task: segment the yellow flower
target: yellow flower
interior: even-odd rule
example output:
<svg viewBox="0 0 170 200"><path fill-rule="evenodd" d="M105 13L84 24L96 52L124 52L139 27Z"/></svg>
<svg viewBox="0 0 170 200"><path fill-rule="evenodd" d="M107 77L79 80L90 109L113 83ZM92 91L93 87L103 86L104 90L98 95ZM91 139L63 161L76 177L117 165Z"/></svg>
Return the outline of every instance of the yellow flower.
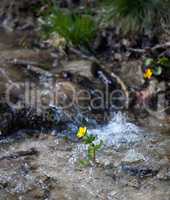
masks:
<svg viewBox="0 0 170 200"><path fill-rule="evenodd" d="M87 131L87 127L80 127L77 133L77 137L80 138L82 138L86 135Z"/></svg>
<svg viewBox="0 0 170 200"><path fill-rule="evenodd" d="M153 75L153 71L149 68L145 71L144 76L144 78L150 79L152 76Z"/></svg>

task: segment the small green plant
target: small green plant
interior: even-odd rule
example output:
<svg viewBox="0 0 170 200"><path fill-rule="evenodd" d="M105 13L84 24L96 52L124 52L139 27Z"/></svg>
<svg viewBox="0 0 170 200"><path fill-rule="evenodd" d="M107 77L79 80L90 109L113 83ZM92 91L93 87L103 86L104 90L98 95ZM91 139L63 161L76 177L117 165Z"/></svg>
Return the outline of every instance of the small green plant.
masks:
<svg viewBox="0 0 170 200"><path fill-rule="evenodd" d="M61 36L65 38L67 42L71 42L73 44L77 46L82 45L88 46L94 37L96 32L96 26L94 21L90 15L89 15L74 13L72 11L56 9L53 9L53 10L50 15L46 17L44 22L42 26L44 33L48 36L53 33L57 33Z"/></svg>
<svg viewBox="0 0 170 200"><path fill-rule="evenodd" d="M102 139L99 144L96 144L96 138L97 140L96 136L88 134L87 128L85 127L80 127L77 133L77 136L79 139L83 139L84 144L87 145L87 159L80 160L80 164L83 166L89 165L91 161L92 162L95 163L96 161L96 156L97 150L98 152L101 148L103 144L103 143Z"/></svg>
<svg viewBox="0 0 170 200"><path fill-rule="evenodd" d="M170 59L167 57L164 56L156 59L148 58L145 60L143 68L144 68L144 78L149 79L153 76L159 76L164 72L165 68L167 70L165 71L170 70Z"/></svg>

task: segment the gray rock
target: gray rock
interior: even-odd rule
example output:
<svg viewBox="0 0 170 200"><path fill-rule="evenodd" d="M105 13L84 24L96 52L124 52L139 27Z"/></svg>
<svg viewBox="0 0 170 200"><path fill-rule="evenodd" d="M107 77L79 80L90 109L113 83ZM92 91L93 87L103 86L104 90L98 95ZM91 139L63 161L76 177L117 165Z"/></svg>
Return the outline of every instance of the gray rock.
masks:
<svg viewBox="0 0 170 200"><path fill-rule="evenodd" d="M122 160L122 162L129 163L135 163L136 162L145 161L145 157L140 153L137 152L133 149L132 149L128 151L125 156Z"/></svg>

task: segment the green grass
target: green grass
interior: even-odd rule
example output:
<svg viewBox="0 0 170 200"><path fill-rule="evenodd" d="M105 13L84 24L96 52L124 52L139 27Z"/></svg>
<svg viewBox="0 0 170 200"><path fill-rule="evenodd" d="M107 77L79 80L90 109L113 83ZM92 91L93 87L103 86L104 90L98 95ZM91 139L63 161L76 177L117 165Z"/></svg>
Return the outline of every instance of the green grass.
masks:
<svg viewBox="0 0 170 200"><path fill-rule="evenodd" d="M57 33L66 39L66 41L71 43L76 46L84 46L89 47L95 36L97 31L104 28L116 26L125 34L133 33L152 33L157 31L161 32L164 28L169 26L170 18L170 0L96 0L96 8L85 8L81 9L78 7L73 10L69 9L61 9L56 5L54 0L51 0L53 3L49 5L49 9L47 14L45 18L45 22L43 26L43 30L48 37L52 33Z"/></svg>
<svg viewBox="0 0 170 200"><path fill-rule="evenodd" d="M89 45L89 44L94 37L96 33L96 27L95 23L93 19L90 15L73 13L73 12L66 10L62 10L56 9L52 11L52 14L47 17L46 16L45 22L46 20L45 26L44 24L43 29L47 34L48 35L52 33L56 32L60 35L66 39L66 41L70 42L75 45Z"/></svg>
<svg viewBox="0 0 170 200"><path fill-rule="evenodd" d="M100 24L104 25L105 28L108 25L113 24L121 28L122 32L126 34L127 33L145 32L152 31L158 28L162 31L164 27L169 26L170 22L170 0L105 0L107 1L102 0L98 0L98 6L99 6L101 11L100 11L98 15Z"/></svg>
<svg viewBox="0 0 170 200"><path fill-rule="evenodd" d="M143 31L147 31L152 30L156 27L158 26L162 27L162 24L166 24L169 23L170 17L170 11L169 13L170 5L170 0L113 0L113 7L114 11L113 16L124 31L124 32Z"/></svg>

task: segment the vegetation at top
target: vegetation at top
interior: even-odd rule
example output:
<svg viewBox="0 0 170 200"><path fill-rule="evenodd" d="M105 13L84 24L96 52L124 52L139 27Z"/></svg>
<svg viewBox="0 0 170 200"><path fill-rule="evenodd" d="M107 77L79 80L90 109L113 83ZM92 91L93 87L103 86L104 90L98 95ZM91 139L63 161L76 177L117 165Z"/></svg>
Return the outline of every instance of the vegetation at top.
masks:
<svg viewBox="0 0 170 200"><path fill-rule="evenodd" d="M110 0L97 0L92 4L85 3L91 1L84 0L83 6L78 6L63 8L59 7L58 1L52 0L54 1L48 1L49 7L48 13L45 18L45 22L43 25L43 30L49 35L54 32L56 32L63 37L68 41L75 45L83 45L88 46L95 36L97 31L100 31L100 29L110 26L116 26L120 28L121 32L125 34L134 33L146 33L155 31L160 32L164 30L169 28L170 16L169 7L170 9L170 0Z"/></svg>
<svg viewBox="0 0 170 200"><path fill-rule="evenodd" d="M148 31L152 30L157 27L164 28L164 25L169 23L170 21L170 14L169 10L170 6L170 1L168 0L137 0L133 1L129 0L114 0L113 3L113 17L117 20L118 20L120 27L126 31Z"/></svg>

